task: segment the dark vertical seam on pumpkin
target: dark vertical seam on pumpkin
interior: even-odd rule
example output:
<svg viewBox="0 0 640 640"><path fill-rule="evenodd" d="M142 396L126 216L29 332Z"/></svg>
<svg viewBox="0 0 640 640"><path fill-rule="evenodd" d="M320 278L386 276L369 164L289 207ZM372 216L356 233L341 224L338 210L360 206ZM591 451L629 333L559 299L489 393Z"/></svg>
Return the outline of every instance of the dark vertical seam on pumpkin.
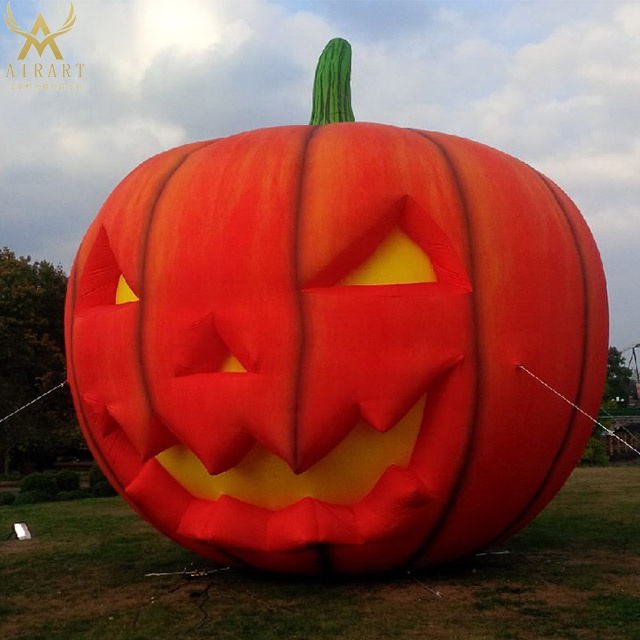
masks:
<svg viewBox="0 0 640 640"><path fill-rule="evenodd" d="M480 386L482 378L481 373L481 355L474 358L474 398L469 420L467 438L452 489L437 521L422 544L414 552L404 564L405 568L411 567L423 557L433 545L446 525L465 481L469 464L474 452L477 434L477 425L481 399ZM476 286L475 275L476 271L475 250L473 242L473 232L469 205L464 188L454 162L445 145L426 131L411 129L412 132L427 140L437 148L444 160L451 174L459 200L464 220L467 238L469 261L469 275L474 293L472 297L473 327L473 337L477 352L481 351L480 333L476 292Z"/></svg>
<svg viewBox="0 0 640 640"><path fill-rule="evenodd" d="M292 262L293 284L297 315L298 338L297 343L298 351L296 355L295 372L295 378L296 382L293 391L292 423L290 427L290 435L291 457L293 465L297 468L298 447L297 428L301 402L303 366L303 357L305 341L304 311L304 300L302 292L303 285L300 275L301 270L299 257L301 218L304 201L305 182L307 166L307 154L310 143L319 128L314 126L309 128L303 143L300 158L297 191L294 202L292 244Z"/></svg>
<svg viewBox="0 0 640 640"><path fill-rule="evenodd" d="M295 386L293 390L293 400L292 423L290 429L290 434L292 461L294 467L298 467L298 428L300 413L303 382L305 335L306 331L305 321L304 297L302 292L303 284L300 275L301 270L299 253L301 244L300 240L301 218L304 206L304 197L308 150L312 139L319 130L319 126L312 126L309 130L303 143L298 181L298 189L294 203L292 240L293 284L296 300L298 336L297 344L298 350L296 355L295 374ZM320 574L331 574L333 566L327 544L319 543L313 546L318 556Z"/></svg>
<svg viewBox="0 0 640 640"><path fill-rule="evenodd" d="M136 338L136 358L144 391L145 400L150 411L155 413L154 410L150 386L146 370L143 343L144 334L143 330L146 307L145 285L147 254L152 225L158 203L162 196L168 183L185 162L194 152L210 145L214 142L203 145L186 153L182 159L171 169L157 189L153 200L148 207L149 212L140 236L140 252L141 258L138 276L140 290L138 294L139 300L139 310L135 332Z"/></svg>
<svg viewBox="0 0 640 640"><path fill-rule="evenodd" d="M143 330L146 304L145 295L145 287L147 252L154 220L158 205L170 181L184 165L186 161L199 151L210 148L219 140L215 139L188 151L185 155L167 175L157 190L154 200L150 205L146 223L141 235L140 249L142 257L139 274L140 292L139 291L140 309L136 330L137 359L145 398L151 411L154 411L150 387L146 370L143 343ZM207 547L214 549L219 553L236 564L247 566L246 562L224 550L216 546L205 543ZM173 535L167 534L173 539Z"/></svg>
<svg viewBox="0 0 640 640"><path fill-rule="evenodd" d="M558 461L565 449L574 429L576 419L580 416L575 406L581 406L582 396L584 389L586 362L586 355L588 347L589 324L589 311L590 305L587 282L585 260L575 226L570 215L547 177L534 170L554 199L569 228L579 261L583 302L583 327L581 357L580 371L578 388L574 400L570 419L558 449L539 487L524 507L499 534L495 536L487 543L482 544L482 548L490 546L509 536L513 530L518 527L518 523L527 517L529 512L547 487L556 468Z"/></svg>

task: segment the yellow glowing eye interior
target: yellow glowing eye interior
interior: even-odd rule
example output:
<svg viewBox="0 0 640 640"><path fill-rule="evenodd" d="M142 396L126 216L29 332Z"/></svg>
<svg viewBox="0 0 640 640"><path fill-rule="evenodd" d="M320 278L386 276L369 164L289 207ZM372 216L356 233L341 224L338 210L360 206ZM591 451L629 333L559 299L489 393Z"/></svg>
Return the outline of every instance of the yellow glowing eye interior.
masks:
<svg viewBox="0 0 640 640"><path fill-rule="evenodd" d="M395 227L369 258L337 284L342 285L382 285L436 282L437 279L434 268L427 254L410 238L400 228Z"/></svg>
<svg viewBox="0 0 640 640"><path fill-rule="evenodd" d="M124 277L125 276L121 274L118 281L115 298L115 304L122 304L139 301L138 296L134 293Z"/></svg>

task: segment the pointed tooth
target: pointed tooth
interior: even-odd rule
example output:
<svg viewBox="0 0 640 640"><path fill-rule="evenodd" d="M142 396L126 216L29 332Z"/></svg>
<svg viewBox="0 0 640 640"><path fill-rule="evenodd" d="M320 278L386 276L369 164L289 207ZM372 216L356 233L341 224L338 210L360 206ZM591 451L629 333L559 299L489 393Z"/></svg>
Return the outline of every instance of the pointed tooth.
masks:
<svg viewBox="0 0 640 640"><path fill-rule="evenodd" d="M240 429L234 433L218 433L209 438L187 438L182 440L183 444L199 459L210 475L216 475L235 467L246 455L255 444L255 439L245 431Z"/></svg>

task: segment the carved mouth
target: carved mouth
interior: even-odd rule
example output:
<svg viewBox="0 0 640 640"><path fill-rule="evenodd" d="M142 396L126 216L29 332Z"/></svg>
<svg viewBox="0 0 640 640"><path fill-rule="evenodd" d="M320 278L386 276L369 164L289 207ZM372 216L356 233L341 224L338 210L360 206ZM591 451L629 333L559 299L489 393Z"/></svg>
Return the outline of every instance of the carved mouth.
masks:
<svg viewBox="0 0 640 640"><path fill-rule="evenodd" d="M167 528L176 532L183 543L201 545L208 549L227 549L238 559L250 555L250 563L260 566L260 553L265 552L264 565L267 569L273 553L301 552L326 544L347 546L354 571L368 571L372 566L369 558L366 567L358 566L358 550L367 541L385 543L402 538L409 550L419 541L411 541L429 522L435 518L440 504L434 489L425 485L408 467L422 423L425 400L423 396L391 430L380 433L361 423L323 460L299 475L294 474L285 462L259 446L251 451L236 468L211 476L195 455L184 446L172 447L145 463L142 471L126 488L127 493L142 510L159 495L173 496L165 506L162 517ZM397 561L392 555L382 555L379 570ZM317 570L318 554L312 553L310 570ZM182 491L176 492L176 485L182 486Z"/></svg>
<svg viewBox="0 0 640 640"><path fill-rule="evenodd" d="M426 398L422 397L391 430L381 433L360 420L344 440L324 458L303 473L295 474L286 462L257 443L234 468L212 476L193 452L182 444L159 453L156 458L168 473L195 497L207 500L217 500L222 496L228 496L256 506L272 509L282 509L308 497L337 505L353 505L367 495L390 466L407 468L420 427Z"/></svg>

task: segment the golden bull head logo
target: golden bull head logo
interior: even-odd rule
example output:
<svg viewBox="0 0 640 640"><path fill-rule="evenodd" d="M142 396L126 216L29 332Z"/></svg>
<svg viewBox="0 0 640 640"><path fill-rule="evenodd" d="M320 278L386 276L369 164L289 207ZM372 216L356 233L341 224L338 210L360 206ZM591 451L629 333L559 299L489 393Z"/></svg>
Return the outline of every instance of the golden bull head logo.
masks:
<svg viewBox="0 0 640 640"><path fill-rule="evenodd" d="M69 14L63 25L55 32L51 31L41 13L39 13L32 27L30 32L24 31L18 24L11 12L10 1L7 6L7 12L5 15L5 21L9 29L13 32L25 38L26 41L18 56L18 60L24 60L26 56L33 46L40 57L48 46L57 60L61 60L63 58L55 39L59 36L70 31L76 20L73 4L72 3Z"/></svg>

